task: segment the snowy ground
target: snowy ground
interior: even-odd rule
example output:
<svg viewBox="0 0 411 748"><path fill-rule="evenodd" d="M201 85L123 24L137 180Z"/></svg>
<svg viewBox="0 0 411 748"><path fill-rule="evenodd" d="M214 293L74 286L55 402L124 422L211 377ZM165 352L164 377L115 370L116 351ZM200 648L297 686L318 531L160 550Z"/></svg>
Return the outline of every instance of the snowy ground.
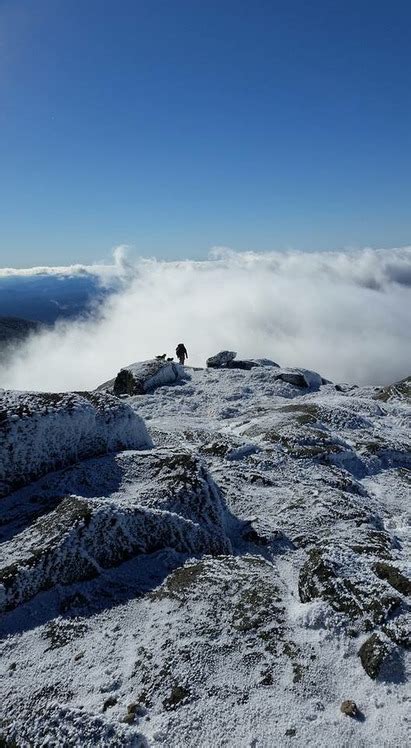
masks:
<svg viewBox="0 0 411 748"><path fill-rule="evenodd" d="M411 547L411 410L407 387L379 393L375 388L334 387L313 377L310 390L277 379L278 369L259 367L249 370L191 370L191 380L126 400L145 421L156 448L147 452L126 451L89 460L48 475L0 500L0 581L3 585L1 633L1 706L3 739L21 746L220 746L258 748L277 746L403 746L411 742L410 639ZM340 713L340 703L353 698L359 711L355 719ZM357 653L366 642L364 664Z"/></svg>

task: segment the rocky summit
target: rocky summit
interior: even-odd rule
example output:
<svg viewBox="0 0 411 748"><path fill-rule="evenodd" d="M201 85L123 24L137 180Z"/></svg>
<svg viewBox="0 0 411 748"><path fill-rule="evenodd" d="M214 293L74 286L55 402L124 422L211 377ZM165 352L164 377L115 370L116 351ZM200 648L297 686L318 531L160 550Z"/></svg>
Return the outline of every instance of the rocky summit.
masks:
<svg viewBox="0 0 411 748"><path fill-rule="evenodd" d="M411 606L411 379L383 387L335 384L311 370L283 368L269 359L237 359L234 352L224 351L210 358L206 369L196 370L160 360L123 367L117 376L91 393L20 393L0 391L0 561L1 707L0 746L129 746L270 748L274 746L400 746L410 744Z"/></svg>

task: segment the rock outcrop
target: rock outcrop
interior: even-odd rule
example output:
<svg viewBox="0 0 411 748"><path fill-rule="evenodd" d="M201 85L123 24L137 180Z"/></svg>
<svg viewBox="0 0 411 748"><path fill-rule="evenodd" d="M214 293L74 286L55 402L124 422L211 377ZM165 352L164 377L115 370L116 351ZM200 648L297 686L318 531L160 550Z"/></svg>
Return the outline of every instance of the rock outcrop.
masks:
<svg viewBox="0 0 411 748"><path fill-rule="evenodd" d="M232 369L249 370L261 367L272 367L276 370L274 374L274 380L279 380L293 385L301 389L318 390L322 385L330 382L316 372L305 369L282 368L275 362L269 359L236 359L237 353L232 351L222 351L206 360L207 368L220 369Z"/></svg>
<svg viewBox="0 0 411 748"><path fill-rule="evenodd" d="M0 497L5 496L19 486L27 484L48 472L64 467L82 459L121 449L142 449L152 447L152 442L142 419L127 405L111 395L102 392L64 393L38 393L7 391L0 391Z"/></svg>
<svg viewBox="0 0 411 748"><path fill-rule="evenodd" d="M188 555L231 553L231 544L225 532L225 508L219 491L199 459L185 452L159 450L130 455L134 498L116 502L103 498L86 498L73 495L64 497L55 509L40 518L1 546L0 563L0 610L11 609L28 600L41 591L59 584L65 585L97 576L102 569L112 567L131 557L169 548ZM90 479L94 471L90 465Z"/></svg>

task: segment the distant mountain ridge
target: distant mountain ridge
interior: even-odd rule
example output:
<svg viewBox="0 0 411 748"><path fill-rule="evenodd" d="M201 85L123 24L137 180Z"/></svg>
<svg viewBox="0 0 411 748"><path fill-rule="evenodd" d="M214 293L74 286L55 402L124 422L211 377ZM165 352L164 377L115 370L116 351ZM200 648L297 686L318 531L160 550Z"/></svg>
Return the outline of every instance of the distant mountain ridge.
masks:
<svg viewBox="0 0 411 748"><path fill-rule="evenodd" d="M32 276L14 276L0 277L0 317L13 317L36 320L48 324L53 324L59 319L70 319L89 314L91 308L101 303L109 293L116 289L115 285L103 288L96 276L88 275L69 277L52 275L34 275Z"/></svg>
<svg viewBox="0 0 411 748"><path fill-rule="evenodd" d="M0 351L22 342L32 333L40 331L45 326L41 323L36 321L15 317L8 317L0 317Z"/></svg>

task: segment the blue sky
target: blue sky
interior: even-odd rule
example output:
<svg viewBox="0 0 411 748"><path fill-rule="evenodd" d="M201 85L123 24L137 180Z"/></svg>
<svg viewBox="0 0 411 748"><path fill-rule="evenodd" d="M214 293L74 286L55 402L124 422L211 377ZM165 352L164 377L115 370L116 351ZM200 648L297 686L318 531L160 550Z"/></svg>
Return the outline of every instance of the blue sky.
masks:
<svg viewBox="0 0 411 748"><path fill-rule="evenodd" d="M174 0L0 0L0 264L15 266L87 262L107 256L113 244L131 243L143 256L203 258L212 245L226 245L241 250L303 249L307 250L365 246L397 246L411 243L411 51L409 40L411 9L410 2L266 0Z"/></svg>

